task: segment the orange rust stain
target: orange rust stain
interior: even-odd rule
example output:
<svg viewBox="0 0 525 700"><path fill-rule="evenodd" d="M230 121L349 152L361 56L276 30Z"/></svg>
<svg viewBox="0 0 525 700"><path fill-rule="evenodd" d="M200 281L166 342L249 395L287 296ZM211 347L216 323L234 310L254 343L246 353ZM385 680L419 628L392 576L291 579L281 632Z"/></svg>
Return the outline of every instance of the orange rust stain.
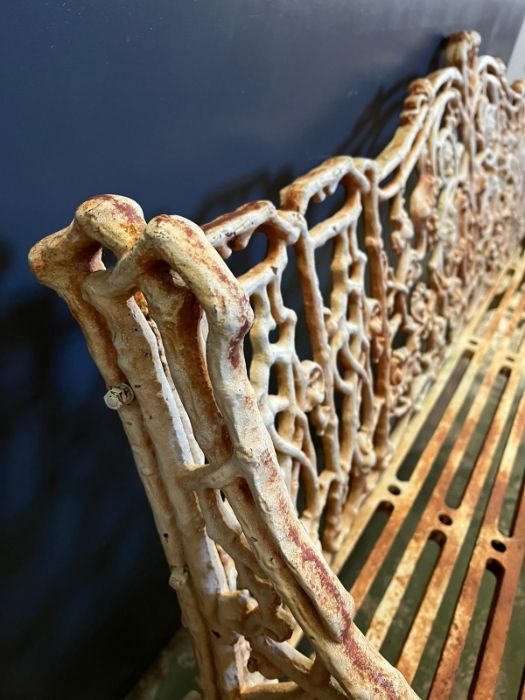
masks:
<svg viewBox="0 0 525 700"><path fill-rule="evenodd" d="M142 224L143 226L144 222L142 217L133 205L127 202L122 201L111 195L99 195L91 199L90 201L103 200L110 201L117 210L130 221Z"/></svg>
<svg viewBox="0 0 525 700"><path fill-rule="evenodd" d="M343 640L343 645L348 656L356 667L361 671L362 676L369 684L371 677L381 687L386 697L394 700L399 697L392 682L379 671L376 664L370 659L356 641L352 629L348 629Z"/></svg>
<svg viewBox="0 0 525 700"><path fill-rule="evenodd" d="M242 345L242 341L251 324L250 320L246 314L243 314L243 322L233 339L229 342L228 358L234 369L237 369L241 363L241 360L244 358Z"/></svg>
<svg viewBox="0 0 525 700"><path fill-rule="evenodd" d="M212 230L237 219L241 219L241 216L251 211L256 211L263 208L269 204L264 201L256 201L243 206L239 209L220 216L208 223L203 225L202 228L206 233Z"/></svg>
<svg viewBox="0 0 525 700"><path fill-rule="evenodd" d="M292 524L288 524L287 531L289 539L300 549L302 562L312 564L326 597L333 601L347 628L351 625L352 620L347 610L347 601L344 600L338 587L334 583L332 576L328 571L327 564L320 559L313 546L301 539L297 527Z"/></svg>

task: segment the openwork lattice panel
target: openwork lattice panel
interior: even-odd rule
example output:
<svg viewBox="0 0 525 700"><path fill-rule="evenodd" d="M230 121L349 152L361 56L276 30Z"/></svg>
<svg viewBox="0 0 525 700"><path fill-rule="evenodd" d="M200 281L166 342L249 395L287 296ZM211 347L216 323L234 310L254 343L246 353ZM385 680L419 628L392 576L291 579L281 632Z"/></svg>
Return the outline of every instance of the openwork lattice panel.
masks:
<svg viewBox="0 0 525 700"><path fill-rule="evenodd" d="M389 454L387 422L387 389L388 357L384 341L386 318L380 298L372 296L382 286L385 275L384 262L378 253L382 242L372 234L365 241L361 235L363 224L363 208L371 194L371 182L366 162L355 161L347 156L331 159L281 192L283 209L299 212L305 219L305 225L312 204L333 196L339 186L345 190L344 202L334 213L307 230L296 246L307 309L306 317L315 358L322 368L325 382L323 409L325 421L321 435L323 460L336 477L327 516L330 526L325 541L327 549L336 551L354 510L371 487L369 475L378 473L384 466ZM320 251L330 245L332 256L329 270L320 268L316 261ZM322 294L320 276L329 277L328 293Z"/></svg>

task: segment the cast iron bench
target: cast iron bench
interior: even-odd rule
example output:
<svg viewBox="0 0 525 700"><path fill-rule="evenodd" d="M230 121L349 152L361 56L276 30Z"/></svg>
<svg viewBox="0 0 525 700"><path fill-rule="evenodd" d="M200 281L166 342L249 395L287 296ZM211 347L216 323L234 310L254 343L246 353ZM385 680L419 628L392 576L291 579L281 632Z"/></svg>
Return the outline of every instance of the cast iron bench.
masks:
<svg viewBox="0 0 525 700"><path fill-rule="evenodd" d="M522 343L525 330L524 239L525 83L506 84L502 62L478 55L479 35L465 31L448 40L447 67L411 84L394 138L376 160L335 156L282 190L279 209L267 201L252 202L201 227L179 216L159 215L146 224L140 207L127 197L97 196L80 205L70 226L38 243L29 254L34 275L64 298L82 329L92 355L108 387L105 402L119 413L154 515L198 664L203 698L233 699L511 697L520 690L511 677L519 662L515 646L506 643L519 586L525 522L523 490L525 403ZM106 270L101 258L104 248L116 255L117 263Z"/></svg>

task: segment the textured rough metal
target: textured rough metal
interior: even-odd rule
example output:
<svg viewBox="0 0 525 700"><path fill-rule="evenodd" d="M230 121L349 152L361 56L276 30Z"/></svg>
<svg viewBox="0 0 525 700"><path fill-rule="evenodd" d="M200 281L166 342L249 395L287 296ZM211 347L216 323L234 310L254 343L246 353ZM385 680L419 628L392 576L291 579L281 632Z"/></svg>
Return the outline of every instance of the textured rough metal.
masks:
<svg viewBox="0 0 525 700"><path fill-rule="evenodd" d="M62 295L83 331L91 353L108 387L107 405L118 410L148 496L199 665L204 698L417 698L410 687L434 611L444 592L430 587L397 663L405 678L379 652L437 510L448 519L445 505L434 498L376 612L367 639L354 623L355 605L362 602L397 530L408 514L424 478L413 481L355 581L352 598L336 576L377 506L390 501L382 473L400 494L396 471L447 372L439 369L462 348L476 315L487 303L524 237L525 89L522 82L507 86L501 61L477 55L479 36L466 32L449 39L446 68L411 84L396 135L376 160L334 157L282 190L280 209L265 201L251 203L202 227L179 216L161 215L146 223L139 205L123 196L96 196L79 207L70 226L36 244L29 256L36 277ZM507 348L498 350L462 434L449 461L453 470L471 435L490 386L509 357ZM500 422L491 428L465 512L473 509L510 407L507 399ZM224 260L250 245L254 234L263 234L267 243L260 261L236 279ZM341 185L345 201L318 223L311 225L314 203L331 198ZM424 451L418 473L428 471L446 433L444 426ZM297 273L298 309L286 305L284 277ZM439 666L434 697L448 697L447 668ZM492 523L504 493L505 475L486 513ZM293 647L301 632L316 650L311 659ZM457 615L468 616L475 595L462 597ZM118 262L107 271L102 261L103 248L112 251ZM251 358L247 369L243 347L247 338ZM448 426L459 409L452 404L447 414ZM309 353L299 340L307 332ZM318 261L330 255L329 270Z"/></svg>

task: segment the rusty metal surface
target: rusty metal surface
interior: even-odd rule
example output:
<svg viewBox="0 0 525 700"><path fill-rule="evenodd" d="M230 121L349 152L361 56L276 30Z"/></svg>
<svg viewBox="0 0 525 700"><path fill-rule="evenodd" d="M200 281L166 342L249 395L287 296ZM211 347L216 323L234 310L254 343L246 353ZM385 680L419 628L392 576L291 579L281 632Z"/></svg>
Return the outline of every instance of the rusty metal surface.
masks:
<svg viewBox="0 0 525 700"><path fill-rule="evenodd" d="M519 358L524 309L523 261L516 256L525 230L525 84L507 85L501 62L478 54L479 36L465 31L449 39L446 68L412 84L392 143L373 161L339 155L284 188L279 209L269 202L254 202L201 227L181 217L161 215L146 223L139 205L123 196L103 195L81 204L70 226L35 245L29 257L36 276L64 298L85 334L89 349L107 384L106 404L119 412L147 492L200 669L200 682L204 698L411 698L417 694L450 697L468 627L487 566L500 586L476 675L479 687L490 687L503 650L523 547L518 535L503 536L496 531L523 425L523 399L516 409L516 396L523 391ZM448 598L447 580L463 557L465 538L485 512L444 647L430 686L418 677L420 662L429 648L436 612ZM384 657L429 539L439 550L438 560L392 665ZM468 365L433 435L405 479L402 466L451 377L468 354ZM336 575L352 557L376 512L382 508L389 516L368 557L353 574L351 595ZM499 380L506 384L468 479L459 468L485 418L487 404ZM250 245L254 234L266 236L265 256L237 279L223 260ZM330 199L341 185L345 200L319 222L311 225L314 202ZM292 274L299 280L300 309L286 304L283 277ZM311 353L299 346L298 315L304 316ZM391 578L380 591L378 576L385 561L394 561ZM460 475L465 484L460 500L451 505L449 491ZM443 466L434 466L454 429L457 433ZM100 254L107 247L118 259L107 271ZM294 646L303 633L315 652L303 653ZM330 259L328 290L321 284L327 252ZM245 338L249 346L250 366L245 363ZM403 532L403 552L394 553ZM466 409L465 398L478 382ZM514 533L523 520L522 505Z"/></svg>
<svg viewBox="0 0 525 700"><path fill-rule="evenodd" d="M436 384L427 397L417 422L404 438L382 480L357 517L352 530L333 565L340 570L359 545L367 526L379 506L388 507L389 517L351 589L358 613L367 603L378 606L366 616L367 637L376 647L381 648L409 587L418 574L418 565L423 548L430 538L440 543L440 553L422 597L410 614L404 639L393 661L411 684L415 680L420 664L430 664L424 657L427 643L436 635L436 621L473 521L479 518L466 559L466 571L455 598L448 599L445 614L450 615L450 626L434 642L435 676L431 673L427 683L416 688L422 695L434 698L467 697L453 692L456 676L476 605L483 572L487 569L496 572L498 584L494 603L470 688L471 698L514 697L496 693L501 660L511 619L523 558L524 543L523 503L525 400L525 366L523 362L523 325L525 318L525 257L515 258L511 267L512 277L504 279L503 295L498 284L459 339ZM418 433L423 427L463 357L468 357L468 364L458 381L429 443L416 457L409 477L403 474L403 464ZM389 565L390 583L382 588L375 601L370 601L370 591L381 577L381 567L394 550L401 530L411 517L412 510L432 477L434 484L403 548ZM469 461L467 482L459 502L451 502L450 490L459 469ZM492 417L481 419L498 377L504 377L505 385ZM513 527L505 533L500 524L505 498L515 495ZM477 454L465 455L473 435L483 442ZM518 475L511 492L507 489L513 469ZM483 334L475 332L481 321L486 321ZM496 299L499 303L495 310L489 309Z"/></svg>

